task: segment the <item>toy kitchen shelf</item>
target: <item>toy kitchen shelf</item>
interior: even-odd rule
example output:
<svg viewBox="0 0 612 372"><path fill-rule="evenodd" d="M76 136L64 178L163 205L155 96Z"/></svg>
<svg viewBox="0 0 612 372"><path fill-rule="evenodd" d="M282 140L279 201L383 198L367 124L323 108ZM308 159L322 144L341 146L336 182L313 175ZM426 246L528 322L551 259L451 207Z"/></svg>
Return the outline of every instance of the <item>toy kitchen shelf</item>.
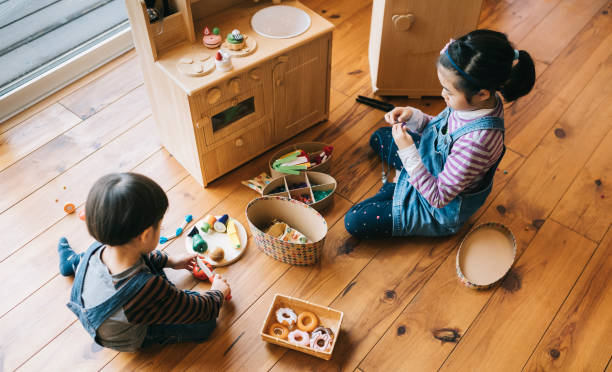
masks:
<svg viewBox="0 0 612 372"><path fill-rule="evenodd" d="M288 39L272 39L261 36L251 29L250 18L259 10L273 5L271 1L241 1L215 14L205 14L205 0L170 0L171 9L177 11L161 21L150 24L143 0L125 0L136 49L140 60L146 86L160 138L164 146L191 174L203 186L267 150L313 125L328 118L329 108L331 49L333 25L297 1L283 1L282 5L288 5L304 10L311 18L310 27L302 34ZM232 57L233 70L225 72L216 69L204 76L195 77L182 74L178 69L178 62L185 58L204 59L208 55L212 60L219 49L207 49L202 42L202 31L206 25L211 30L218 26L222 38L236 28L257 43L256 51L245 57Z"/></svg>

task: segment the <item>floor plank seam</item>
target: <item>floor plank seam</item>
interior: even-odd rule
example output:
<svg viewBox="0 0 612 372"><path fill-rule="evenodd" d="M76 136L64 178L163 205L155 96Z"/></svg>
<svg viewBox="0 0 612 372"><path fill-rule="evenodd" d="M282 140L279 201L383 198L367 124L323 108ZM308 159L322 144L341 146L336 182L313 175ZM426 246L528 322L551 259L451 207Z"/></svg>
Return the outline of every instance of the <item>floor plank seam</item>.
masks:
<svg viewBox="0 0 612 372"><path fill-rule="evenodd" d="M110 139L107 143L91 152L84 157L67 168L60 173L46 181L45 183L41 185L36 189L29 193L0 212L0 215L4 213L17 205L37 191L53 181L84 161L92 156L112 143L127 132L151 117L151 114L146 116L146 117L119 133L114 137ZM157 151L162 148L161 143Z"/></svg>
<svg viewBox="0 0 612 372"><path fill-rule="evenodd" d="M47 342L39 348L36 352L31 355L15 368L14 371L16 371L23 367L25 365L40 352L61 335L74 324L78 321L74 320L66 327L57 334Z"/></svg>
<svg viewBox="0 0 612 372"><path fill-rule="evenodd" d="M444 256L440 263L412 297L408 303L402 309L399 314L391 323L383 333L383 334L372 346L360 361L357 365L358 368L364 360L365 361L370 354L386 334L390 331L394 324L402 315L407 308L416 301L423 290L438 271L440 268L457 247L460 243L463 238L458 239L456 243L452 245L448 252L448 255Z"/></svg>
<svg viewBox="0 0 612 372"><path fill-rule="evenodd" d="M63 172L50 179L39 187L23 197L0 212L1 214L18 204L39 189L43 187L71 169L92 155L116 140L128 131L149 118L152 114L150 114L126 129L122 131L115 136L109 139L104 145L88 154L83 158L69 167L63 170ZM80 122L46 142L47 143L42 144L37 148L22 157L4 169L0 170L0 177L2 173L39 149L65 134L69 131L80 125L90 118L101 112L111 105L109 105L102 108L102 109L86 119L80 119ZM119 99L140 87L140 85L131 90L121 97Z"/></svg>
<svg viewBox="0 0 612 372"><path fill-rule="evenodd" d="M580 273L577 277L573 284L568 291L565 297L552 317L537 343L535 344L533 349L528 358L526 359L521 371L523 371L535 352L550 328L556 318L573 291L576 285L584 273L590 262L597 251L601 247L595 243L595 248L589 258L584 265Z"/></svg>
<svg viewBox="0 0 612 372"><path fill-rule="evenodd" d="M548 219L556 223L573 232L590 241L596 244L598 244L602 241L597 241L578 231L575 228L571 227L564 223L550 216L546 219ZM555 206L559 204L557 202L557 204ZM552 211L551 214L552 216Z"/></svg>
<svg viewBox="0 0 612 372"><path fill-rule="evenodd" d="M79 116L68 110L72 114L80 120L73 125L67 128L63 131L58 133L53 137L49 139L45 142L41 144L37 147L32 149L28 152L23 154L18 158L12 160L12 162L6 165L1 165L0 172L1 173L15 164L21 160L25 158L42 147L46 145L79 125L85 121L79 117Z"/></svg>
<svg viewBox="0 0 612 372"><path fill-rule="evenodd" d="M112 71L125 64L129 62L133 59L138 57L135 55L130 58L105 72L100 76L96 78L91 81L84 84L80 87L71 92L68 93L64 96L59 95L56 100L54 100L43 106L38 110L30 113L20 121L12 126L0 132L2 134L22 124L29 119L56 103L60 103L62 99L72 94L86 86L96 81ZM52 94L56 94L69 87L73 84L78 84L79 80L84 78L88 75L84 75L76 81L63 88ZM106 64L99 67L95 70L89 73L93 73L97 70L105 67ZM120 58L129 52L129 50L123 54L116 57ZM18 113L13 116L19 115L21 113ZM6 121L10 120L12 118L8 118ZM108 62L112 64L112 61ZM27 109L23 111L30 110Z"/></svg>

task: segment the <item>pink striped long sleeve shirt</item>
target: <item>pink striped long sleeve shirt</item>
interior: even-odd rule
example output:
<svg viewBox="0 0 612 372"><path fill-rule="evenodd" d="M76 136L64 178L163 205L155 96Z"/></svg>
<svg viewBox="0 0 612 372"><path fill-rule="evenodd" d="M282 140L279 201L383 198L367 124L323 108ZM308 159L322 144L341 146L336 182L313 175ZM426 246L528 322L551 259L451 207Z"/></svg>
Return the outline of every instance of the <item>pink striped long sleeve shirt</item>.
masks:
<svg viewBox="0 0 612 372"><path fill-rule="evenodd" d="M456 140L453 146L442 171L435 177L427 169L421 159L417 147L413 145L398 151L399 156L410 177L409 181L430 204L437 208L442 208L462 192L476 189L490 168L494 165L501 155L503 150L503 133L498 130L487 130L472 131ZM452 111L448 120L448 129L450 133L462 127L471 121L486 116L495 116L503 119L503 104L499 98L496 108L472 111ZM414 109L413 114L406 126L413 131L420 133L433 117Z"/></svg>

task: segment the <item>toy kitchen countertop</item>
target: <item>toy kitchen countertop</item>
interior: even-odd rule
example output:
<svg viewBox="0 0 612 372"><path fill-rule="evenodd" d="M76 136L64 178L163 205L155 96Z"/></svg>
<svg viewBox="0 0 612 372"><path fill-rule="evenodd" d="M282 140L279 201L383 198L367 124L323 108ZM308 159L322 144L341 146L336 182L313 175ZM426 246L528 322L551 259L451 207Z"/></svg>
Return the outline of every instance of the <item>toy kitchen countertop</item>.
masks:
<svg viewBox="0 0 612 372"><path fill-rule="evenodd" d="M329 117L332 33L334 25L297 1L284 1L280 7L267 0L255 4L250 0L169 0L174 13L157 22L150 23L144 0L125 0L136 50L140 60L159 138L164 146L198 183L204 186L269 149ZM203 45L202 37L205 26L214 33L216 27L220 29L219 36L233 35L225 43L240 44L240 37L232 33L236 28L245 38L246 49L226 48L228 54L243 54L230 58L217 54L219 48L210 49ZM227 7L222 11L209 15L210 4ZM208 36L209 44L216 45L219 38ZM259 35L253 27L266 36ZM272 38L293 35L287 38Z"/></svg>
<svg viewBox="0 0 612 372"><path fill-rule="evenodd" d="M264 61L271 59L310 41L323 34L331 32L334 26L318 14L297 1L283 1L282 5L292 6L303 10L309 15L311 20L310 27L303 33L297 36L289 38L267 38L256 33L251 26L251 18L258 10L274 5L266 2L255 3L246 1L231 8L196 21L194 28L196 41L193 43L186 41L160 53L155 64L160 70L188 95L192 95L211 85L240 74L259 65ZM206 26L211 30L215 27L219 27L221 36L225 41L225 36L236 28L243 34L256 41L256 50L248 56L231 58L233 69L227 72L221 71L217 68L205 76L189 76L182 73L178 70L177 63L183 58L195 55L199 56L208 55L212 61L219 48L211 49L204 46L202 42L202 31Z"/></svg>

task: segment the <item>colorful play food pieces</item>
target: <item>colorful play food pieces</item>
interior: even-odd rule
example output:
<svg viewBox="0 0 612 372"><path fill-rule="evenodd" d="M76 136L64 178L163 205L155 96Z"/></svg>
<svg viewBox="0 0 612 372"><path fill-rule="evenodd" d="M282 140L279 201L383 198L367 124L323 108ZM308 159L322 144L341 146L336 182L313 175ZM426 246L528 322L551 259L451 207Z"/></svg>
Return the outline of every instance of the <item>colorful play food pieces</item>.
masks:
<svg viewBox="0 0 612 372"><path fill-rule="evenodd" d="M193 250L197 252L202 253L206 252L208 246L205 240L198 234L197 234L192 237L192 244Z"/></svg>

